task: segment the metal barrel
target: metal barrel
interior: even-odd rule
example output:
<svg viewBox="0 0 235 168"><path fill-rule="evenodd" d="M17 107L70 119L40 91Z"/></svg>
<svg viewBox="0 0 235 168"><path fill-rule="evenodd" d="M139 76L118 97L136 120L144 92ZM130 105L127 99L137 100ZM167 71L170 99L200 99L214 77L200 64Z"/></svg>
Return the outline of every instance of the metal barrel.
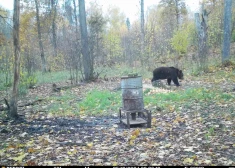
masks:
<svg viewBox="0 0 235 168"><path fill-rule="evenodd" d="M142 76L137 76L133 77L125 76L126 77L121 77L121 81L122 97L122 106L123 110L130 111L139 110L143 110L144 108L143 96L142 83Z"/></svg>

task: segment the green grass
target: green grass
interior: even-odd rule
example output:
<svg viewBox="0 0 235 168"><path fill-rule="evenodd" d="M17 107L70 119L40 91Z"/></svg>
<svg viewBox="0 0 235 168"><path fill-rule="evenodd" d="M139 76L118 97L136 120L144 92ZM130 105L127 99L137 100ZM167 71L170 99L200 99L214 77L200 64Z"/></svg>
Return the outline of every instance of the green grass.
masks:
<svg viewBox="0 0 235 168"><path fill-rule="evenodd" d="M62 95L61 96L57 96L56 94L56 96L52 96L47 99L50 100L61 102L67 102L65 101L76 99L76 95L72 94L69 90L67 91L62 91Z"/></svg>
<svg viewBox="0 0 235 168"><path fill-rule="evenodd" d="M178 107L180 105L184 105L190 107L191 103L196 102L194 101L201 102L213 102L211 101L218 102L235 101L235 96L231 94L220 92L222 91L215 90L211 90L203 88L191 88L183 91L182 90L177 92L163 93L158 93L150 95L146 95L147 92L145 93L144 100L145 105L149 105L161 107L166 108L164 107L170 106L174 106Z"/></svg>
<svg viewBox="0 0 235 168"><path fill-rule="evenodd" d="M7 87L11 87L12 85L13 84L9 81L12 81L8 79L8 81L6 81L6 74L5 73L1 73L0 71L0 92L2 90L6 90ZM10 78L11 80L11 77L7 77Z"/></svg>
<svg viewBox="0 0 235 168"><path fill-rule="evenodd" d="M122 106L122 102L121 91L115 92L111 92L107 90L100 90L94 89L86 94L86 96L80 101L76 101L77 97L68 91L61 96L55 96L48 98L48 101L53 102L49 106L49 112L56 115L77 115L96 116L109 115L114 114L118 112L118 108ZM144 93L144 104L150 108L156 106L169 111L168 108L171 108L172 106L177 110L179 106L190 107L196 102L200 103L209 102L220 102L233 101L235 100L235 96L231 94L224 93L216 90L210 90L203 88L192 88L182 91L173 92L167 93L159 93L148 95L146 94L150 92L150 89L147 89ZM73 102L71 106L71 102Z"/></svg>
<svg viewBox="0 0 235 168"><path fill-rule="evenodd" d="M60 93L63 95L59 96L52 96L48 98L47 99L48 103L49 101L50 103L48 107L48 112L54 115L62 116L71 115L78 115L79 110L77 104L73 103L74 102L75 102L77 97L69 91L68 91Z"/></svg>
<svg viewBox="0 0 235 168"><path fill-rule="evenodd" d="M65 102L53 102L55 103L50 104L48 108L49 109L49 113L54 115L55 116L69 116L73 115L74 117L74 115L79 116L79 109L75 106L71 106L69 103Z"/></svg>
<svg viewBox="0 0 235 168"><path fill-rule="evenodd" d="M51 83L59 82L68 80L70 76L70 75L69 71L60 71L58 72L52 72L46 73L38 72L36 73L36 77L38 82L37 82L38 84Z"/></svg>
<svg viewBox="0 0 235 168"><path fill-rule="evenodd" d="M68 80L70 77L69 71L61 71L59 72L53 72L47 73L37 72L33 75L34 83L40 85L38 84L52 83L64 81ZM27 92L29 81L30 79L31 81L31 77L28 77L27 74L23 73L20 78L21 78L21 83L19 86L19 91L20 95L25 95ZM4 90L8 87L12 87L12 85L13 79L9 81L12 81L7 83L6 82L6 78L5 74L1 73L0 74L0 91L3 90Z"/></svg>
<svg viewBox="0 0 235 168"><path fill-rule="evenodd" d="M215 136L215 131L214 127L210 127L205 135L204 135L206 140L210 140L210 137Z"/></svg>
<svg viewBox="0 0 235 168"><path fill-rule="evenodd" d="M87 115L107 115L113 112L117 112L119 107L121 107L121 93L120 91L116 92L94 90L93 90L92 91L88 93L86 97L78 104L81 112L86 114Z"/></svg>
<svg viewBox="0 0 235 168"><path fill-rule="evenodd" d="M108 115L119 112L118 111L118 109L121 105L121 94L120 90L119 92L102 91L94 89L95 90L90 91L81 101L77 101L78 99L76 95L74 95L68 91L66 92L61 96L52 96L46 100L52 103L48 106L48 112L51 114L61 116L76 115L97 116Z"/></svg>

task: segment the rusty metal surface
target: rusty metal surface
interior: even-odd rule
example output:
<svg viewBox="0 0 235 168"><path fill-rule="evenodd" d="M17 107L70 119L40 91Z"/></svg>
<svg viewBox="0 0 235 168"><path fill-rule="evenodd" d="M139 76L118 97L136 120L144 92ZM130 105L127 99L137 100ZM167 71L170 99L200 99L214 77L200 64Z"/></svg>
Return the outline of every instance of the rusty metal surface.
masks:
<svg viewBox="0 0 235 168"><path fill-rule="evenodd" d="M141 76L137 76L137 77L122 78L121 82L122 94L122 104L123 110L130 110L128 111L135 110L143 110L144 108L143 97L142 82L142 78Z"/></svg>
<svg viewBox="0 0 235 168"><path fill-rule="evenodd" d="M143 110L144 108L144 106L143 99L123 99L123 109L126 110L130 111L133 110Z"/></svg>
<svg viewBox="0 0 235 168"><path fill-rule="evenodd" d="M142 88L137 88L133 89L122 89L122 98L125 99L136 99L143 98L143 93Z"/></svg>

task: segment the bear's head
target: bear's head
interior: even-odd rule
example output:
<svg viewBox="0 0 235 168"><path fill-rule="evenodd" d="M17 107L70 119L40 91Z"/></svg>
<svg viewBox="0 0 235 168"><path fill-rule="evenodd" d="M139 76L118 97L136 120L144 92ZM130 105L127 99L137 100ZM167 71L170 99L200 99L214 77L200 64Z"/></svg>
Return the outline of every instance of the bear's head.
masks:
<svg viewBox="0 0 235 168"><path fill-rule="evenodd" d="M184 79L184 76L182 70L178 70L177 75L179 79Z"/></svg>

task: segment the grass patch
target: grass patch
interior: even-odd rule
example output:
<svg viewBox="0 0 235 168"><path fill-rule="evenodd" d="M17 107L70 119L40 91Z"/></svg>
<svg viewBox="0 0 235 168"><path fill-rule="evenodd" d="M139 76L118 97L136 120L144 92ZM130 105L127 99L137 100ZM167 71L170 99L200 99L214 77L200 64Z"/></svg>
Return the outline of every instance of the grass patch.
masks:
<svg viewBox="0 0 235 168"><path fill-rule="evenodd" d="M38 83L38 84L51 83L65 81L69 79L70 75L69 71L60 71L56 72L51 72L47 73L37 72L36 75Z"/></svg>
<svg viewBox="0 0 235 168"><path fill-rule="evenodd" d="M118 112L118 108L122 106L122 102L121 91L115 92L111 92L107 90L102 90L104 91L94 89L86 94L82 101L76 101L77 97L68 91L61 96L55 96L48 99L51 103L48 107L49 107L49 113L56 115L64 116L68 115L95 116L101 116L113 114ZM149 89L144 92L144 103L146 108L151 108L156 106L169 112L175 111L179 111L178 108L183 106L189 108L196 102L204 104L204 102L223 103L229 101L235 101L235 96L231 94L221 92L217 90L210 90L203 88L192 88L184 91L173 92L169 93L148 94L150 90Z"/></svg>
<svg viewBox="0 0 235 168"><path fill-rule="evenodd" d="M209 139L213 136L215 136L215 132L214 127L210 127L207 131L206 135L205 133L205 139L207 140L211 140Z"/></svg>
<svg viewBox="0 0 235 168"><path fill-rule="evenodd" d="M49 113L55 116L79 116L79 110L76 106L72 106L67 102L55 102L49 105Z"/></svg>
<svg viewBox="0 0 235 168"><path fill-rule="evenodd" d="M48 110L50 114L57 116L72 116L76 115L77 116L96 116L109 115L118 112L118 108L121 107L121 91L115 92L95 90L91 90L93 91L88 92L86 96L80 101L76 101L78 100L77 96L72 94L68 91L61 96L54 96L49 98L48 101L52 103L48 106Z"/></svg>
<svg viewBox="0 0 235 168"><path fill-rule="evenodd" d="M88 115L109 115L111 111L112 112L117 112L119 107L121 107L121 93L120 91L116 92L94 90L90 91L84 99L78 104L80 109L80 112L83 116L83 114Z"/></svg>
<svg viewBox="0 0 235 168"><path fill-rule="evenodd" d="M69 79L70 75L69 71L61 71L57 72L43 73L38 71L32 76L27 76L27 74L25 73L21 73L20 80L19 90L19 94L23 96L23 95L27 94L27 91L28 87L36 84L53 83L58 82L65 81ZM0 73L0 90L4 90L9 87L12 87L13 78L11 76L11 79L6 82L6 74Z"/></svg>
<svg viewBox="0 0 235 168"><path fill-rule="evenodd" d="M50 113L57 116L66 116L75 115L79 115L79 110L77 104L71 102L75 102L77 97L69 91L63 92L62 90L61 96L52 96L46 100L52 103L48 106L48 109L49 113Z"/></svg>
<svg viewBox="0 0 235 168"><path fill-rule="evenodd" d="M231 94L220 92L222 91L216 90L211 90L203 88L192 88L182 91L173 92L167 93L160 93L156 94L148 95L147 96L145 92L144 101L145 105L150 106L155 106L163 108L169 107L172 108L172 106L176 107L176 108L181 105L190 106L189 104L190 104L196 101L197 102L218 102L222 103L228 101L233 101L235 100L235 96Z"/></svg>
<svg viewBox="0 0 235 168"><path fill-rule="evenodd" d="M11 87L12 85L12 81L11 83L12 79L11 81L12 77L4 73L0 73L0 92L2 90L6 90L7 87Z"/></svg>

